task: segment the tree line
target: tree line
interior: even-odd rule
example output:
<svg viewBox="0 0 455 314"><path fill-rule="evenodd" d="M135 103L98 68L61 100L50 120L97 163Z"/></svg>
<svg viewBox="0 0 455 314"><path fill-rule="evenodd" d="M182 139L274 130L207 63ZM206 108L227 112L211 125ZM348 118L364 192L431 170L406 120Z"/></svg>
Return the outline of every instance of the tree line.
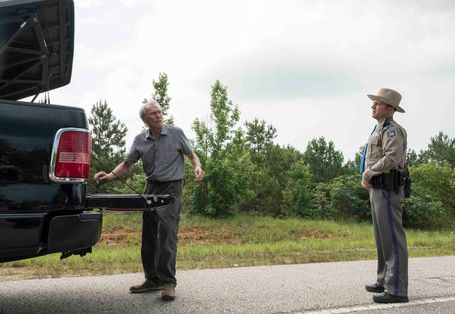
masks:
<svg viewBox="0 0 455 314"><path fill-rule="evenodd" d="M228 97L227 88L217 80L211 88L210 115L208 120L196 119L191 126L196 136L191 141L194 150L201 160L206 175L202 183L193 182L191 165L187 163L184 196L184 207L189 213L217 217L228 217L241 212L278 217L294 216L315 219L371 221L368 193L360 184L361 176L359 172L361 149L356 153L354 160L344 161L343 154L335 148L334 143L322 137L311 139L303 153L290 146L281 146L273 142L277 135L277 130L265 121L256 119L240 124L240 110ZM455 225L455 140L441 132L431 138L427 148L418 153L411 149L408 150L407 159L412 180L412 195L404 201L404 225L415 228L445 228ZM93 151L92 172L110 170L123 160L126 151L125 142L127 127L114 116L106 101L100 101L93 105L89 119L93 138ZM146 180L139 162L125 178L125 182L119 181L99 188L99 192L120 193L143 193ZM166 115L169 110L171 98L167 95L168 79L166 73L160 73L158 80L153 80L153 97L161 104L167 123L173 124L173 118ZM88 186L89 192L97 192L92 182Z"/></svg>

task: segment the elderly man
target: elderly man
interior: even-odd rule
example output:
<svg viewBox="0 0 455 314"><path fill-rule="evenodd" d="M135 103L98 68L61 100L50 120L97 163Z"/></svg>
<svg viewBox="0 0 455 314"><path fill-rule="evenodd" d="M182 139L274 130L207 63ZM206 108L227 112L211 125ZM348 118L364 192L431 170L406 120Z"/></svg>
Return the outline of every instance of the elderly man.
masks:
<svg viewBox="0 0 455 314"><path fill-rule="evenodd" d="M402 174L406 155L407 143L407 135L405 129L392 119L395 112L405 112L400 106L401 94L391 89L382 88L377 95L367 95L373 102L372 107L372 117L378 121L364 150L361 162L362 186L368 189L369 193L378 259L377 278L376 283L364 286L368 292L383 293L373 296L374 301L380 303L387 303L408 302L407 290L408 286L408 255L405 232L402 223L402 214L401 203L404 197Z"/></svg>
<svg viewBox="0 0 455 314"><path fill-rule="evenodd" d="M175 200L172 205L158 208L153 211L147 211L143 213L142 241L141 256L145 277L145 281L141 284L130 288L131 293L138 293L161 290L161 300L175 300L175 287L177 283L175 276L176 271L177 237L182 205L182 193L184 173L184 155L188 156L194 168L195 179L198 181L202 180L204 175L199 158L192 150L183 132L180 128L169 125L163 124L162 110L159 104L153 100L142 107L140 111L140 118L149 128L136 136L130 150L124 160L110 173L100 172L95 174L94 178L99 184L112 181L128 172L132 165L141 159L143 163L143 168L147 179L146 194L170 194Z"/></svg>

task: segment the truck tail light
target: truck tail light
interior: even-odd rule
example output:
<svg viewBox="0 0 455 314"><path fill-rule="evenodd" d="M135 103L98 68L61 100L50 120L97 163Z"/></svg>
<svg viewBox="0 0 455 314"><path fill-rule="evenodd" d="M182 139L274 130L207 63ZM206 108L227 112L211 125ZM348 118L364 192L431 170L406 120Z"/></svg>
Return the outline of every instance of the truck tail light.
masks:
<svg viewBox="0 0 455 314"><path fill-rule="evenodd" d="M92 150L91 145L91 135L87 130L75 128L65 128L58 131L55 137L52 156L51 158L50 177L53 181L60 182L65 182L69 181L74 182L84 182L90 177L91 155Z"/></svg>

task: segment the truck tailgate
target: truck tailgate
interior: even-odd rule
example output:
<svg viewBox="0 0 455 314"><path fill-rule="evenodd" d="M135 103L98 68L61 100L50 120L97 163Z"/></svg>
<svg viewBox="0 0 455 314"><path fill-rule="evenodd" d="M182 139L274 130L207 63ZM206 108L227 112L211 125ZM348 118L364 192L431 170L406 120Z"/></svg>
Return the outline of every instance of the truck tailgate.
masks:
<svg viewBox="0 0 455 314"><path fill-rule="evenodd" d="M174 198L169 195L165 195L147 194L143 195L133 194L95 194L86 197L86 207L90 209L95 208L112 210L117 211L139 211L150 210L159 207L166 206L174 202Z"/></svg>

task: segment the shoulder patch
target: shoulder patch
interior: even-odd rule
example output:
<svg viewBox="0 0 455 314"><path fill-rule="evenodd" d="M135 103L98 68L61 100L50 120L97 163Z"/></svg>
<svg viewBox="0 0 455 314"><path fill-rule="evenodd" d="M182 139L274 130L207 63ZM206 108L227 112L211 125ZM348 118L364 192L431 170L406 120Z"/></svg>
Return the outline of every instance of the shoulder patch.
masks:
<svg viewBox="0 0 455 314"><path fill-rule="evenodd" d="M386 133L389 138L395 137L396 135L396 133L395 129L391 129L386 132Z"/></svg>

